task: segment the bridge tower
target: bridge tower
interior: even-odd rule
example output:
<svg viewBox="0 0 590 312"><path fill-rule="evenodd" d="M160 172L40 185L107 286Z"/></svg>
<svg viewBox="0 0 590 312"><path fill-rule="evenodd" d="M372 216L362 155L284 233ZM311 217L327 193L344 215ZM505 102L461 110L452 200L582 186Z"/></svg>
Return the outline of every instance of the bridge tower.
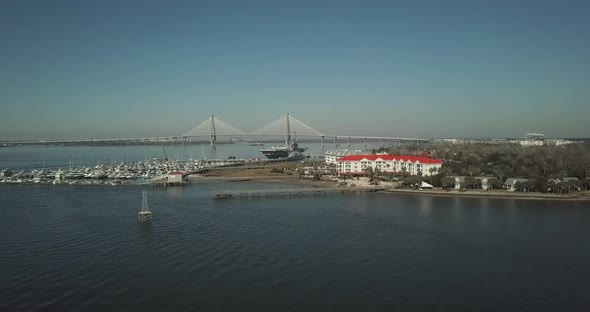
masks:
<svg viewBox="0 0 590 312"><path fill-rule="evenodd" d="M214 115L211 116L210 127L211 125L210 132L210 143L213 147L215 145L216 139L216 135L215 122Z"/></svg>
<svg viewBox="0 0 590 312"><path fill-rule="evenodd" d="M290 120L289 113L287 113L286 118L286 123L285 140L285 146L289 146L291 140L290 131Z"/></svg>

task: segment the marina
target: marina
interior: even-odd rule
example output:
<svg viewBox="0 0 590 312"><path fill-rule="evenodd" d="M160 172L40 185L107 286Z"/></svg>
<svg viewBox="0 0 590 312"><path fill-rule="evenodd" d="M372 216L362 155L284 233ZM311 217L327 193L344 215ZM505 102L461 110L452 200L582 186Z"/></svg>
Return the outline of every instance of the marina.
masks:
<svg viewBox="0 0 590 312"><path fill-rule="evenodd" d="M130 162L111 165L99 164L95 166L71 166L67 169L51 167L14 172L9 169L2 170L0 177L0 184L59 184L82 185L144 185L151 184L155 186L172 185L187 185L186 177L191 174L197 174L206 172L210 169L249 165L256 163L242 159L224 160L208 160L204 159L184 161L157 159L149 161ZM171 173L175 173L177 177L172 181L168 182Z"/></svg>

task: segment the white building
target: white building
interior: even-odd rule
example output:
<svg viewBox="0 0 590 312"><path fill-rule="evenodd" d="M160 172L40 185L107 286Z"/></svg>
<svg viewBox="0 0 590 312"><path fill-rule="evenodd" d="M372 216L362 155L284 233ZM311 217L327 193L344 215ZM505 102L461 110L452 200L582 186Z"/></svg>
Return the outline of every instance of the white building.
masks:
<svg viewBox="0 0 590 312"><path fill-rule="evenodd" d="M325 163L328 164L337 164L337 159L346 156L355 154L359 154L362 152L359 150L351 150L346 149L342 150L331 150L326 152L325 155Z"/></svg>
<svg viewBox="0 0 590 312"><path fill-rule="evenodd" d="M509 191L516 191L516 183L518 182L523 183L529 181L529 179L517 178L508 178L503 184L503 188Z"/></svg>
<svg viewBox="0 0 590 312"><path fill-rule="evenodd" d="M459 189L460 189L462 185L465 189L467 187L465 184L465 179L469 176L449 176L449 177L454 179L455 180L455 184L454 188L458 190ZM495 178L496 177L476 176L475 179L479 179L481 182L481 186L483 190L487 190L490 186L489 181L490 183L490 180Z"/></svg>
<svg viewBox="0 0 590 312"><path fill-rule="evenodd" d="M183 173L179 171L172 171L167 174L167 182L170 183L182 183L183 179Z"/></svg>
<svg viewBox="0 0 590 312"><path fill-rule="evenodd" d="M395 173L400 173L405 172L411 175L417 175L420 171L424 176L431 175L433 170L437 171L442 165L442 161L437 159L421 156L410 156L383 154L368 154L363 155L350 155L337 159L337 174L363 174L368 167L372 167L374 170L378 170L382 172Z"/></svg>
<svg viewBox="0 0 590 312"><path fill-rule="evenodd" d="M518 142L516 143L522 146L542 146L544 145L544 141L540 140L520 140L515 142Z"/></svg>

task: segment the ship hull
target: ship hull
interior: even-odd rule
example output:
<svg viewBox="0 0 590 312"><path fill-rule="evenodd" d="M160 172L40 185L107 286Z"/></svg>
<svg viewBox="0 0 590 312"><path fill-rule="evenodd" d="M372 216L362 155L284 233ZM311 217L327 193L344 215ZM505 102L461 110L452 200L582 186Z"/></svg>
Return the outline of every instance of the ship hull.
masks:
<svg viewBox="0 0 590 312"><path fill-rule="evenodd" d="M282 158L289 159L301 159L306 157L302 154L308 148L300 148L296 142L288 145L284 147L274 147L266 149L261 149L260 151L263 155L269 159L278 159Z"/></svg>
<svg viewBox="0 0 590 312"><path fill-rule="evenodd" d="M261 150L262 154L269 159L287 158L289 155L289 151L287 150L271 150L269 151Z"/></svg>

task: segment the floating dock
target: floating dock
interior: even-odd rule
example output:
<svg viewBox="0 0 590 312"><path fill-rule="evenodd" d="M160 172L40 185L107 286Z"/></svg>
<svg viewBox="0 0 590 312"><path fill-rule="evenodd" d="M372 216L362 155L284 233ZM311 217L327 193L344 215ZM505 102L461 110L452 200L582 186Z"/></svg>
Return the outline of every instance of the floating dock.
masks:
<svg viewBox="0 0 590 312"><path fill-rule="evenodd" d="M214 199L245 198L279 197L312 196L340 195L347 194L351 194L355 195L360 194L376 192L384 190L386 188L362 188L305 188L283 189L248 190L232 190L214 191L212 195Z"/></svg>

